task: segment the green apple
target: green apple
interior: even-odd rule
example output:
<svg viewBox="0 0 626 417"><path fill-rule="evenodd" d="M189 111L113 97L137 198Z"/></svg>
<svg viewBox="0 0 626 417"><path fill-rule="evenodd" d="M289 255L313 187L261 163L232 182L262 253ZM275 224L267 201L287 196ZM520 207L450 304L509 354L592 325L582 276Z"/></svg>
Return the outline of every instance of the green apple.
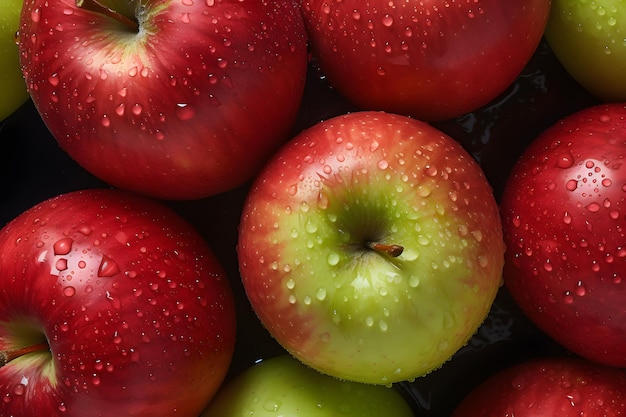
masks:
<svg viewBox="0 0 626 417"><path fill-rule="evenodd" d="M488 313L501 283L504 248L499 212L491 188L478 164L455 140L425 123L390 113L364 111L338 116L307 129L281 149L258 176L243 207L238 247L240 269L247 296L262 323L286 350L316 370L342 379L375 384L388 384L422 376L444 364L476 331Z"/></svg>
<svg viewBox="0 0 626 417"><path fill-rule="evenodd" d="M564 67L577 82L591 93L604 101L621 101L626 100L626 33L626 2L619 0L553 0L545 34L546 39L557 57Z"/></svg>
<svg viewBox="0 0 626 417"><path fill-rule="evenodd" d="M266 417L332 417L336 416L349 417L378 417L382 416L405 417L413 417L413 412L401 395L394 389L381 386L363 384L339 380L315 371L287 354L263 361L249 368L223 386L201 417L239 417L243 416Z"/></svg>
<svg viewBox="0 0 626 417"><path fill-rule="evenodd" d="M26 87L19 62L18 49L16 42L16 37L19 27L20 12L22 5L22 0L2 0L0 3L0 113L0 120L4 120L28 99L28 95Z"/></svg>

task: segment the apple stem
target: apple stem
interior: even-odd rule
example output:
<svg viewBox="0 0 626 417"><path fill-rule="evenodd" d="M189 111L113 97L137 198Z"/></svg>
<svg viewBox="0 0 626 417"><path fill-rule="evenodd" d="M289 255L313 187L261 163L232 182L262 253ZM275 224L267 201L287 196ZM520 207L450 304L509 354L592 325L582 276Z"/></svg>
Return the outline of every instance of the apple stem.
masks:
<svg viewBox="0 0 626 417"><path fill-rule="evenodd" d="M128 27L134 32L139 32L139 26L137 22L114 10L101 4L98 0L74 0L77 7L81 8L105 15L111 17L121 23Z"/></svg>
<svg viewBox="0 0 626 417"><path fill-rule="evenodd" d="M385 244L377 242L367 242L367 247L375 251L380 253L385 254L391 257L397 257L401 255L405 247L399 245L393 244Z"/></svg>
<svg viewBox="0 0 626 417"><path fill-rule="evenodd" d="M40 351L49 350L49 345L45 342L12 350L4 350L0 351L0 368L6 365L13 360L19 357L33 352Z"/></svg>

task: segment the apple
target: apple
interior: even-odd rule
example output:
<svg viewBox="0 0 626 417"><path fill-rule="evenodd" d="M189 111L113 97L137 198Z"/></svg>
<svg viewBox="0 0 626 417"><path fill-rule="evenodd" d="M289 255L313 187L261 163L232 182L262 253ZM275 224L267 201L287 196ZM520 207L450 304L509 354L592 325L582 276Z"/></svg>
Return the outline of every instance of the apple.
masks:
<svg viewBox="0 0 626 417"><path fill-rule="evenodd" d="M626 218L624 214L626 201L626 168L623 163L626 149L626 106L622 104L603 104L586 108L566 117L542 133L526 150L515 165L504 189L501 204L504 237L507 247L504 274L505 285L527 316L542 330L566 348L588 359L608 365L626 367L626 311L624 307L626 296Z"/></svg>
<svg viewBox="0 0 626 417"><path fill-rule="evenodd" d="M499 371L488 378L462 400L453 413L451 417L501 417L505 416L526 417L544 417L597 416L614 417L626 414L626 374L623 369L601 366L573 356L536 358L516 364Z"/></svg>
<svg viewBox="0 0 626 417"><path fill-rule="evenodd" d="M196 231L169 208L138 196L108 189L92 189L59 195L34 206L7 224L0 234L0 416L38 417L42 416L93 417L134 416L174 416L197 417L206 406L225 378L234 349L235 335L235 308L229 282L218 260Z"/></svg>
<svg viewBox="0 0 626 417"><path fill-rule="evenodd" d="M492 190L475 160L452 138L421 121L385 112L366 111L340 115L319 123L299 134L276 154L256 178L244 205L239 229L238 258L244 288L252 306L266 328L285 349L308 366L341 379L374 384L389 384L422 376L441 366L474 334L487 315L501 283L504 245L499 214Z"/></svg>
<svg viewBox="0 0 626 417"><path fill-rule="evenodd" d="M626 71L626 45L624 41L624 32L626 32L626 3L609 0L579 1L565 0L552 0L552 7L545 32L545 36L554 53L571 76L590 92L605 101L626 101L626 81L623 76Z"/></svg>
<svg viewBox="0 0 626 417"><path fill-rule="evenodd" d="M164 199L194 199L219 193L237 187L251 178L278 146L287 139L302 97L307 67L306 33L297 5L289 0L264 1L220 0L116 0L26 0L22 11L19 44L21 61L27 86L41 116L61 147L89 172L111 185Z"/></svg>
<svg viewBox="0 0 626 417"><path fill-rule="evenodd" d="M258 417L274 417L278 415L293 417L333 417L339 415L343 417L360 417L389 415L395 417L414 417L411 408L398 391L386 387L339 380L320 373L304 365L296 359L287 354L262 361L247 369L223 386L201 417L239 417L247 415Z"/></svg>
<svg viewBox="0 0 626 417"><path fill-rule="evenodd" d="M18 50L16 43L16 35L19 28L19 20L22 4L22 0L3 0L0 4L0 91L2 92L0 100L0 122L11 114L29 98L21 70L20 66Z"/></svg>
<svg viewBox="0 0 626 417"><path fill-rule="evenodd" d="M301 5L313 53L330 82L344 95L363 110L380 110L411 115L422 120L435 121L452 118L474 110L496 98L513 82L530 59L541 40L548 17L550 0L508 0L455 1L443 0L391 2L387 0L302 0Z"/></svg>

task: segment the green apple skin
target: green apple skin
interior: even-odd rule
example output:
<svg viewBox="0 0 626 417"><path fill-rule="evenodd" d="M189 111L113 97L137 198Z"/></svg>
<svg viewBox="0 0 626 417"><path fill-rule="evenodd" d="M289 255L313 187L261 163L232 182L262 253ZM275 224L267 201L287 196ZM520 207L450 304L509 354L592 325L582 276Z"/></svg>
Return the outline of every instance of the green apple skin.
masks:
<svg viewBox="0 0 626 417"><path fill-rule="evenodd" d="M0 113L0 121L3 120L11 114L28 99L28 95L21 69L19 61L18 49L15 38L19 27L19 21L22 4L22 0L2 0L0 3Z"/></svg>
<svg viewBox="0 0 626 417"><path fill-rule="evenodd" d="M490 186L476 161L453 139L425 123L390 113L364 111L344 115L321 122L298 135L277 153L254 182L243 209L238 244L239 265L246 293L261 322L285 349L308 366L341 379L374 384L389 384L422 376L439 367L470 339L487 315L501 283L504 247L498 209ZM369 246L374 244L404 247L399 256Z"/></svg>
<svg viewBox="0 0 626 417"><path fill-rule="evenodd" d="M289 355L283 355L263 361L249 368L223 386L201 417L239 417L244 416L267 417L333 417L337 416L348 417L378 417L382 416L405 417L413 417L413 412L401 395L393 389L385 387L339 380L320 373L308 367Z"/></svg>
<svg viewBox="0 0 626 417"><path fill-rule="evenodd" d="M562 65L579 84L595 96L605 101L626 101L626 40L626 2L619 0L553 0L545 34L546 39Z"/></svg>

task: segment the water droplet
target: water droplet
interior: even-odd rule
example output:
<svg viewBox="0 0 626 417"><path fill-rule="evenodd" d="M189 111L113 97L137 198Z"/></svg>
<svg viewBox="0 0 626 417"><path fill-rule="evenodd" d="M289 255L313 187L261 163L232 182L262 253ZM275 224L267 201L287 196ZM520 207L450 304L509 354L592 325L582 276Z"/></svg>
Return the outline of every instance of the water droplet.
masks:
<svg viewBox="0 0 626 417"><path fill-rule="evenodd" d="M340 255L334 252L328 256L327 261L330 266L335 266L339 263L340 259Z"/></svg>
<svg viewBox="0 0 626 417"><path fill-rule="evenodd" d="M269 399L264 402L263 407L266 411L271 412L277 412L280 408L282 405L282 401L273 399Z"/></svg>
<svg viewBox="0 0 626 417"><path fill-rule="evenodd" d="M59 271L63 271L67 269L68 268L67 259L63 258L61 258L57 260L55 264L55 268Z"/></svg>
<svg viewBox="0 0 626 417"><path fill-rule="evenodd" d="M433 177L437 175L438 173L438 171L436 167L431 165L428 165L424 167L424 171L427 176Z"/></svg>
<svg viewBox="0 0 626 417"><path fill-rule="evenodd" d="M19 383L14 387L13 392L15 395L20 396L24 395L26 391L26 387L23 383Z"/></svg>
<svg viewBox="0 0 626 417"><path fill-rule="evenodd" d="M50 75L48 79L48 80L51 85L55 87L58 86L60 81L59 76L57 73L53 73L55 74Z"/></svg>
<svg viewBox="0 0 626 417"><path fill-rule="evenodd" d="M176 107L175 112L177 117L182 121L189 120L194 117L195 113L194 108L189 105L185 103L179 103Z"/></svg>
<svg viewBox="0 0 626 417"><path fill-rule="evenodd" d="M586 208L587 210L593 213L595 213L599 211L601 207L599 204L594 202L587 205Z"/></svg>
<svg viewBox="0 0 626 417"><path fill-rule="evenodd" d="M68 297L70 297L74 296L76 292L75 288L71 286L68 286L63 289L63 294Z"/></svg>
<svg viewBox="0 0 626 417"><path fill-rule="evenodd" d="M53 250L55 255L66 255L71 251L73 243L73 239L69 238L62 238L55 242L53 246Z"/></svg>
<svg viewBox="0 0 626 417"><path fill-rule="evenodd" d="M415 288L419 286L420 284L420 278L416 276L410 276L408 283L411 288Z"/></svg>
<svg viewBox="0 0 626 417"><path fill-rule="evenodd" d="M324 301L327 295L327 290L324 288L319 288L316 293L316 298L320 301Z"/></svg>
<svg viewBox="0 0 626 417"><path fill-rule="evenodd" d="M571 179L566 182L566 188L568 191L572 191L576 190L578 185L578 181L574 179Z"/></svg>
<svg viewBox="0 0 626 417"><path fill-rule="evenodd" d="M574 163L574 159L572 155L568 153L565 153L558 156L556 164L556 167L560 168L565 169L572 167Z"/></svg>
<svg viewBox="0 0 626 417"><path fill-rule="evenodd" d="M384 332L388 330L388 325L386 321L384 320L380 320L378 324L380 329L380 330Z"/></svg>
<svg viewBox="0 0 626 417"><path fill-rule="evenodd" d="M387 14L383 17L382 22L382 24L386 27L390 27L392 26L394 21L393 16Z"/></svg>
<svg viewBox="0 0 626 417"><path fill-rule="evenodd" d="M120 271L119 267L116 262L107 256L103 256L101 263L98 270L98 277L111 277L119 273Z"/></svg>

